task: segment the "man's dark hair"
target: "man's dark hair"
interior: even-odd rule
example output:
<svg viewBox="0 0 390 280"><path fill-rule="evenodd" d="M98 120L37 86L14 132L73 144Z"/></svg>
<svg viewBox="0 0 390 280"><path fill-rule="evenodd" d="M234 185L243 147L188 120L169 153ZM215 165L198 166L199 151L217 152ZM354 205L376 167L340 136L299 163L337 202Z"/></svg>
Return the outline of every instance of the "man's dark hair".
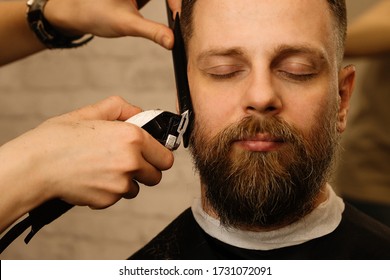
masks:
<svg viewBox="0 0 390 280"><path fill-rule="evenodd" d="M196 1L197 0L183 0L182 3L181 17L180 19L182 32L184 40L186 45L188 45L189 39L192 37L193 33L193 15L194 5Z"/></svg>
<svg viewBox="0 0 390 280"><path fill-rule="evenodd" d="M336 37L338 41L338 56L339 62L341 62L343 58L344 54L345 40L346 40L347 32L347 12L345 0L327 0L328 3L336 24L335 28L336 30Z"/></svg>
<svg viewBox="0 0 390 280"><path fill-rule="evenodd" d="M337 41L338 55L339 63L342 59L344 54L344 47L347 30L347 14L345 0L327 0L328 3L336 24L335 29ZM189 40L193 34L193 14L194 6L197 0L183 0L182 3L181 24L185 43L187 45Z"/></svg>

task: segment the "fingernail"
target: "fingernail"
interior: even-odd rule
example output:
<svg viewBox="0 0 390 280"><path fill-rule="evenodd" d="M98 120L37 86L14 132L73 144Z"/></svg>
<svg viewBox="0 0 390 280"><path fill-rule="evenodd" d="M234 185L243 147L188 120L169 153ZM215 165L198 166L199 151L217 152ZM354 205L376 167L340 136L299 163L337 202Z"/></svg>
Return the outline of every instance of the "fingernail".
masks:
<svg viewBox="0 0 390 280"><path fill-rule="evenodd" d="M171 38L169 36L165 36L162 38L162 42L163 46L167 49L170 49L172 44L171 42Z"/></svg>

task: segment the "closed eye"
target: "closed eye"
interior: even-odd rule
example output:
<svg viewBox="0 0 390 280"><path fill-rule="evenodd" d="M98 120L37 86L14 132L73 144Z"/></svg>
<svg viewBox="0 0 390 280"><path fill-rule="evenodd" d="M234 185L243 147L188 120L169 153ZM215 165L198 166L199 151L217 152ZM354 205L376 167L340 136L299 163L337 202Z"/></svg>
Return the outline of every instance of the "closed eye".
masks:
<svg viewBox="0 0 390 280"><path fill-rule="evenodd" d="M210 76L215 79L228 79L232 78L236 76L241 72L243 71L234 71L236 72L232 72L223 74L219 74L209 73L209 77Z"/></svg>
<svg viewBox="0 0 390 280"><path fill-rule="evenodd" d="M204 70L205 73L212 78L215 79L221 80L235 78L233 77L237 76L244 71L243 66L239 65L218 65L220 66L211 67L207 69Z"/></svg>
<svg viewBox="0 0 390 280"><path fill-rule="evenodd" d="M301 74L288 72L286 71L279 70L278 72L280 76L281 76L290 80L301 82L308 81L316 77L317 75L317 73L303 73Z"/></svg>
<svg viewBox="0 0 390 280"><path fill-rule="evenodd" d="M298 59L287 59L287 60L280 62L278 66L277 66L275 70L277 71L278 75L289 80L300 82L308 81L316 77L319 71L316 66L310 63L301 62L295 61Z"/></svg>

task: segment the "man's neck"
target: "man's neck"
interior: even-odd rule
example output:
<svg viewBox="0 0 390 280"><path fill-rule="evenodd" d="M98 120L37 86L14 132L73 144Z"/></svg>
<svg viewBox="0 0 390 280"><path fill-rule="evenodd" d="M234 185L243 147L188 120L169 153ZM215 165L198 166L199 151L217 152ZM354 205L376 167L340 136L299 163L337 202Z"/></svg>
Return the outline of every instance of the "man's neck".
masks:
<svg viewBox="0 0 390 280"><path fill-rule="evenodd" d="M327 198L312 211L310 213L293 223L275 230L271 230L268 228L258 228L250 230L222 226L219 219L211 216L203 210L201 199L195 199L191 207L195 219L198 225L210 236L226 244L239 248L254 250L270 250L288 247L304 243L311 240L324 236L334 231L340 224L345 206L341 198L337 196L330 185L326 184L325 186Z"/></svg>

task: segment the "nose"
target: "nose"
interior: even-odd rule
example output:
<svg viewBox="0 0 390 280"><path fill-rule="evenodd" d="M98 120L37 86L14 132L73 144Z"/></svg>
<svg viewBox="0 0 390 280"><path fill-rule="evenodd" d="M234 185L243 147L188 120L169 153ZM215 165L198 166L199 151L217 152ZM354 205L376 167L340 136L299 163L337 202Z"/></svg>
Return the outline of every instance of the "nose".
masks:
<svg viewBox="0 0 390 280"><path fill-rule="evenodd" d="M282 100L280 94L277 89L277 87L273 84L271 74L266 71L262 71L262 73L257 72L252 72L250 76L247 81L246 87L243 93L242 98L242 107L246 114L259 114L265 116L271 116L279 114L282 108Z"/></svg>

